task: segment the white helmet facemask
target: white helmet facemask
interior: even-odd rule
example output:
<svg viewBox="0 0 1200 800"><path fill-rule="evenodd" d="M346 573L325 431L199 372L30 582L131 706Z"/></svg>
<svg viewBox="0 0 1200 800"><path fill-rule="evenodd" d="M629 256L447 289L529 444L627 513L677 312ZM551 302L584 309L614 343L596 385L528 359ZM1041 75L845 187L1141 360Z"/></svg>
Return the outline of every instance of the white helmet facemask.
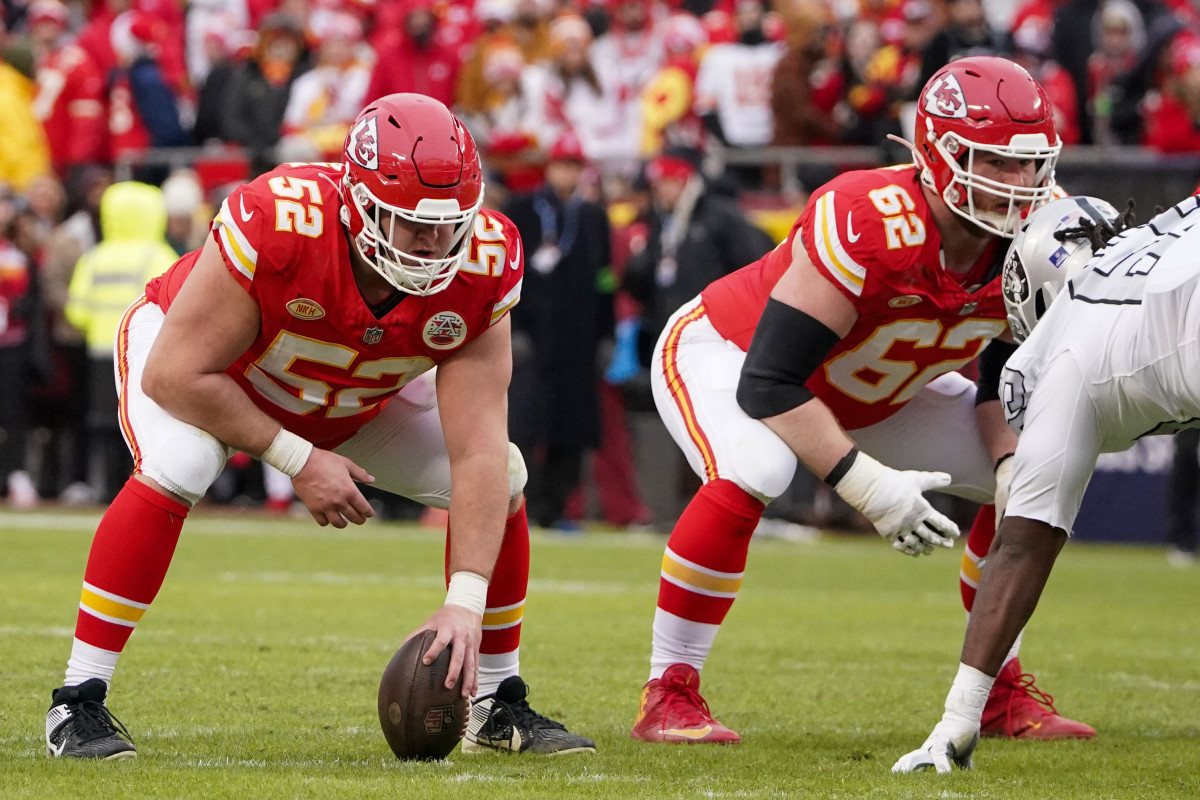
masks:
<svg viewBox="0 0 1200 800"><path fill-rule="evenodd" d="M444 290L468 257L476 218L482 205L483 191L473 206L462 209L456 199L423 198L411 209L389 205L381 201L364 185L360 183L352 187L350 193L353 209L362 222L362 229L354 239L357 251L389 284L399 291L420 296L427 296ZM446 256L441 258L426 258L397 249L391 244L390 235L401 219L410 223L437 225L454 224L450 247ZM342 205L343 223L348 225L350 209Z"/></svg>
<svg viewBox="0 0 1200 800"><path fill-rule="evenodd" d="M953 173L953 177L942 194L942 198L953 212L991 233L1010 238L1014 235L1026 210L1032 210L1048 202L1053 196L1055 167L1061 148L1061 142L1050 143L1044 134L1019 134L1012 137L1008 145L987 145L964 139L951 131L934 142L934 146ZM1021 160L1031 159L1038 165L1032 186L1024 187L986 178L976 173L976 162L992 155ZM1005 212L988 211L976 207L975 190L1009 200ZM931 177L922 172L922 181L936 190Z"/></svg>

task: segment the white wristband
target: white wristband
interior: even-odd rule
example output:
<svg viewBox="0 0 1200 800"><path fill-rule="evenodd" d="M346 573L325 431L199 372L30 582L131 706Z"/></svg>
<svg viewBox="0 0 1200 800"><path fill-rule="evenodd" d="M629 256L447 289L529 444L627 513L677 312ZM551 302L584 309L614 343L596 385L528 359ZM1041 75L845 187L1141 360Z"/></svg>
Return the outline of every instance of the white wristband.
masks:
<svg viewBox="0 0 1200 800"><path fill-rule="evenodd" d="M486 608L486 598L488 587L488 580L479 574L467 571L459 571L451 574L446 598L445 605L455 605L465 608L482 617Z"/></svg>
<svg viewBox="0 0 1200 800"><path fill-rule="evenodd" d="M281 428L268 448L262 455L261 460L282 472L290 478L295 478L304 467L314 447L312 443L285 429Z"/></svg>
<svg viewBox="0 0 1200 800"><path fill-rule="evenodd" d="M954 682L946 698L944 720L951 719L968 722L977 727L980 723L984 707L995 679L973 667L960 663Z"/></svg>

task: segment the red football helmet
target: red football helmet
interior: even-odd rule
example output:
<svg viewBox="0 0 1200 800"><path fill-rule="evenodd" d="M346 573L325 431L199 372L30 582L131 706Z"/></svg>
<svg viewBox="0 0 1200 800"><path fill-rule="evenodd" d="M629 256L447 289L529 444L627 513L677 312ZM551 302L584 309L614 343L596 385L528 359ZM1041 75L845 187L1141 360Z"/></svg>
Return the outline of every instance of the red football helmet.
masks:
<svg viewBox="0 0 1200 800"><path fill-rule="evenodd" d="M1052 107L1043 88L1021 66L1001 57L981 56L958 59L939 70L926 84L918 99L914 150L923 183L938 193L952 211L990 232L1012 238L1024 212L1050 201L1054 187L1054 169L1062 145L1054 125ZM1033 187L1016 186L982 177L975 172L976 159L991 154L1034 161L1037 167ZM981 191L1010 200L1006 214L977 209L971 190Z"/></svg>
<svg viewBox="0 0 1200 800"><path fill-rule="evenodd" d="M474 141L463 125L440 101L418 94L393 94L377 99L360 113L348 133L344 149L341 216L360 255L391 285L402 292L425 296L444 290L467 257L475 221L481 206L484 188L481 165ZM454 225L451 248L445 258L424 258L393 248L389 237L397 217L415 223Z"/></svg>

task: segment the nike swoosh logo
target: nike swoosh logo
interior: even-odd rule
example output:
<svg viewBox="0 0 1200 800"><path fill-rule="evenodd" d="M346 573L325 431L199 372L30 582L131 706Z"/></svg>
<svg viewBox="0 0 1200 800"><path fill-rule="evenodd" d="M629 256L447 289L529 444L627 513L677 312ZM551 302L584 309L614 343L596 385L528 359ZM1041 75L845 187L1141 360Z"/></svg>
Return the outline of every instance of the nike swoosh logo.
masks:
<svg viewBox="0 0 1200 800"><path fill-rule="evenodd" d="M690 739L700 739L709 734L712 730L712 725L707 725L700 729L667 729L662 732L665 734L679 736Z"/></svg>
<svg viewBox="0 0 1200 800"><path fill-rule="evenodd" d="M522 246L520 238L516 239L516 254L513 258L509 260L509 265L511 269L518 270L521 259L521 248Z"/></svg>
<svg viewBox="0 0 1200 800"><path fill-rule="evenodd" d="M244 197L239 196L239 203L242 222L249 222L255 212L252 211L248 213L247 212L244 205Z"/></svg>
<svg viewBox="0 0 1200 800"><path fill-rule="evenodd" d="M847 237L851 243L857 242L861 236L861 234L856 234L852 228L852 212L848 212L847 217Z"/></svg>

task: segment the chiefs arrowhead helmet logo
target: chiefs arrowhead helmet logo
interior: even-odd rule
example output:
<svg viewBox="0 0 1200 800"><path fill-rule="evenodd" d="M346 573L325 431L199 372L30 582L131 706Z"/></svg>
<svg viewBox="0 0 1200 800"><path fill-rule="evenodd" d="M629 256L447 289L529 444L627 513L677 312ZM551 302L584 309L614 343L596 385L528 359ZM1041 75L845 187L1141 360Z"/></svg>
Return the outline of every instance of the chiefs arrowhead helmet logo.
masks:
<svg viewBox="0 0 1200 800"><path fill-rule="evenodd" d="M967 114L967 106L961 85L954 74L948 74L941 77L930 86L923 95L924 109L927 114L948 118L965 118Z"/></svg>
<svg viewBox="0 0 1200 800"><path fill-rule="evenodd" d="M378 134L376 116L373 114L360 120L349 134L350 144L347 150L347 155L356 163L365 168L373 170L378 169Z"/></svg>

